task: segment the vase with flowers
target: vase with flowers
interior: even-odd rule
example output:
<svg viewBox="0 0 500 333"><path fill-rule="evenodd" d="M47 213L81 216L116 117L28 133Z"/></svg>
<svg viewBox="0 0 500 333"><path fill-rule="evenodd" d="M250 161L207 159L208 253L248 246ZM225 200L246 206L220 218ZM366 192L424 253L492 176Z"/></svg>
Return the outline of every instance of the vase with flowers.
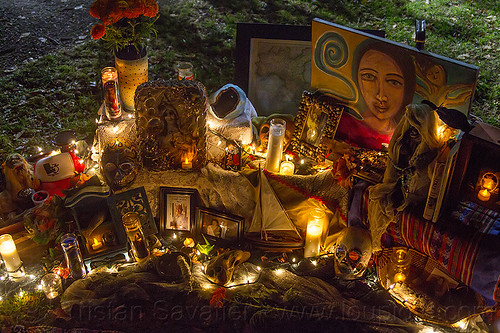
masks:
<svg viewBox="0 0 500 333"><path fill-rule="evenodd" d="M93 39L102 39L107 42L114 51L115 63L118 73L120 95L122 100L122 106L129 111L135 110L134 101L135 90L142 83L148 81L148 59L146 51L146 41L152 34L156 34L154 24L158 17L159 8L156 0L95 0L90 9L90 14L102 22L92 27L90 32Z"/></svg>

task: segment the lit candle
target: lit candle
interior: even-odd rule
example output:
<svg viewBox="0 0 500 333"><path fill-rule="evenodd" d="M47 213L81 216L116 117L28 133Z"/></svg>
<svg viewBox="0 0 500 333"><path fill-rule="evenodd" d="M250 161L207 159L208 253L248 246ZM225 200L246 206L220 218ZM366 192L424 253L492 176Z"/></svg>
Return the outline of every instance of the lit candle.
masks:
<svg viewBox="0 0 500 333"><path fill-rule="evenodd" d="M491 194L486 187L478 192L478 199L482 201L488 201L490 199L491 195Z"/></svg>
<svg viewBox="0 0 500 333"><path fill-rule="evenodd" d="M408 276L411 262L411 258L409 252L405 249L396 249L391 256L390 260L391 262L391 267L393 279L392 281L395 283L399 282L401 283L405 281Z"/></svg>
<svg viewBox="0 0 500 333"><path fill-rule="evenodd" d="M48 273L42 277L41 284L41 289L43 290L45 294L48 299L53 299L57 297L62 294L62 286L61 279L59 275L54 273Z"/></svg>
<svg viewBox="0 0 500 333"><path fill-rule="evenodd" d="M268 145L266 161L266 170L274 172L279 172L281 157L282 157L283 145L284 138L286 126L286 121L280 118L276 118L271 120L270 124Z"/></svg>
<svg viewBox="0 0 500 333"><path fill-rule="evenodd" d="M0 236L0 253L4 261L6 268L8 272L13 272L17 271L21 267L22 263L18 254L15 244L11 235L9 234L5 234Z"/></svg>
<svg viewBox="0 0 500 333"><path fill-rule="evenodd" d="M189 247L190 248L194 247L195 243L193 238L186 238L183 243L185 247Z"/></svg>
<svg viewBox="0 0 500 333"><path fill-rule="evenodd" d="M304 250L304 257L311 257L318 256L320 251L321 240L323 231L323 219L324 213L319 210L314 210L310 215L308 224L307 226L305 243Z"/></svg>
<svg viewBox="0 0 500 333"><path fill-rule="evenodd" d="M94 251L95 251L103 247L103 245L102 241L99 241L96 237L95 239L94 237L93 242L91 246Z"/></svg>
<svg viewBox="0 0 500 333"><path fill-rule="evenodd" d="M187 170L192 169L192 162L186 157L184 161L182 163L182 169L183 169Z"/></svg>
<svg viewBox="0 0 500 333"><path fill-rule="evenodd" d="M396 273L394 277L394 282L404 282L406 278L405 274L401 273Z"/></svg>
<svg viewBox="0 0 500 333"><path fill-rule="evenodd" d="M283 161L282 163L281 161L280 169L279 173L283 175L293 175L294 173L295 165L290 161Z"/></svg>

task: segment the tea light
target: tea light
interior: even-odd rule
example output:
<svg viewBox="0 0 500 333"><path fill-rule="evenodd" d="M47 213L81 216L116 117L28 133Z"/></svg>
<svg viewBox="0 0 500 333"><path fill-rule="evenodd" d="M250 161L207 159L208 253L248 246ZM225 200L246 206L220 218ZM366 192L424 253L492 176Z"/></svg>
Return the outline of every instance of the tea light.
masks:
<svg viewBox="0 0 500 333"><path fill-rule="evenodd" d="M195 243L193 238L186 238L183 243L185 247L189 247L190 248L194 247Z"/></svg>
<svg viewBox="0 0 500 333"><path fill-rule="evenodd" d="M62 286L61 279L59 275L54 273L49 273L45 275L44 275L41 280L41 288L45 294L48 299L53 299L57 297L62 294L63 291Z"/></svg>
<svg viewBox="0 0 500 333"><path fill-rule="evenodd" d="M17 271L21 268L22 264L19 256L13 239L10 234L5 234L0 236L0 253L4 261L7 271L12 273Z"/></svg>
<svg viewBox="0 0 500 333"><path fill-rule="evenodd" d="M187 159L189 158L186 158L182 163L182 169L188 170L192 169L192 162Z"/></svg>
<svg viewBox="0 0 500 333"><path fill-rule="evenodd" d="M306 236L304 250L304 257L311 257L318 256L320 251L321 240L323 232L323 220L324 212L318 210L314 210L310 215L308 223L306 232Z"/></svg>
<svg viewBox="0 0 500 333"><path fill-rule="evenodd" d="M490 199L491 195L487 188L484 189L479 191L478 194L478 199L482 201L488 201Z"/></svg>
<svg viewBox="0 0 500 333"><path fill-rule="evenodd" d="M294 173L295 166L293 162L289 161L283 161L282 163L281 161L280 169L279 173L282 175L293 175Z"/></svg>
<svg viewBox="0 0 500 333"><path fill-rule="evenodd" d="M91 246L94 251L95 251L103 247L103 245L102 241L99 241L96 237L95 239L94 237L93 242Z"/></svg>

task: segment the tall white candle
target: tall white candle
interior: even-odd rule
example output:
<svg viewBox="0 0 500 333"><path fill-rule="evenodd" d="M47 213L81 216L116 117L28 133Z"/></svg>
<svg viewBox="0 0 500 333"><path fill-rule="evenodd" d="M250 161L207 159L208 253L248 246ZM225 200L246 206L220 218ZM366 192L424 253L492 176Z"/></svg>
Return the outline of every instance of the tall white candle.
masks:
<svg viewBox="0 0 500 333"><path fill-rule="evenodd" d="M270 124L268 145L266 161L266 170L274 172L279 172L280 164L282 155L283 147L284 136L286 128L286 121L280 118L276 118L271 120Z"/></svg>
<svg viewBox="0 0 500 333"><path fill-rule="evenodd" d="M17 271L21 267L22 263L19 256L13 239L10 234L5 234L0 236L0 253L5 263L7 271L12 272Z"/></svg>
<svg viewBox="0 0 500 333"><path fill-rule="evenodd" d="M320 252L320 248L323 230L324 218L324 212L318 210L314 210L310 214L306 232L306 236L304 250L304 257L311 257L318 256Z"/></svg>

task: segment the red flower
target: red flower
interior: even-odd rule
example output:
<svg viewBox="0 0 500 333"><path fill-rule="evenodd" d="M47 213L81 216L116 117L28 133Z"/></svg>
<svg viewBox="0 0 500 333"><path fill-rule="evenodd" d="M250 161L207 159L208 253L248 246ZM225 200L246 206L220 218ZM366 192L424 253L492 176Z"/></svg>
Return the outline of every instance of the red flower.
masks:
<svg viewBox="0 0 500 333"><path fill-rule="evenodd" d="M92 27L90 32L93 39L99 39L105 35L106 30L105 26L101 24L97 24Z"/></svg>
<svg viewBox="0 0 500 333"><path fill-rule="evenodd" d="M226 294L226 289L223 287L215 289L215 290L210 301L210 306L216 308L222 308L223 306L223 302L221 301L225 298Z"/></svg>
<svg viewBox="0 0 500 333"><path fill-rule="evenodd" d="M155 0L151 0L153 1L147 1L146 3L146 7L144 11L144 16L151 17L153 17L157 15L159 10L159 7Z"/></svg>

